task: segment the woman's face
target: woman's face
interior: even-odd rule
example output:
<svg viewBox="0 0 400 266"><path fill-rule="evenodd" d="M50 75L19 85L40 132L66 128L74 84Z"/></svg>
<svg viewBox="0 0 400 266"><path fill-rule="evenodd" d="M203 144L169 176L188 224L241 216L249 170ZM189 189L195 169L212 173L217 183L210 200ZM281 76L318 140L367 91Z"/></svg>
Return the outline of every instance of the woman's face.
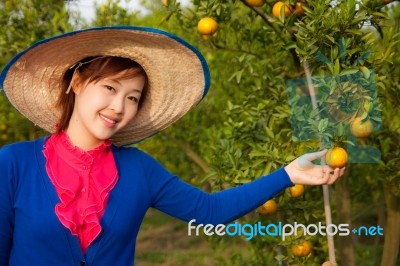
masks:
<svg viewBox="0 0 400 266"><path fill-rule="evenodd" d="M85 150L91 149L97 146L105 140L109 139L116 133L129 123L135 116L138 110L138 105L145 82L145 76L139 75L129 79L120 79L116 76L112 76L102 79L97 82L85 83L81 83L74 87L75 97L75 103L73 112L68 127L67 132L73 144Z"/></svg>

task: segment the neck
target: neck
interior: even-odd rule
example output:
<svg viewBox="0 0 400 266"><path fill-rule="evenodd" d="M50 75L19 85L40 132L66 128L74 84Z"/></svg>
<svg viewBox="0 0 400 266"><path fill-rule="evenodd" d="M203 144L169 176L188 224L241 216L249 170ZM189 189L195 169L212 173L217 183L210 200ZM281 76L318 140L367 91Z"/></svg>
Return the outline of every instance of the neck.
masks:
<svg viewBox="0 0 400 266"><path fill-rule="evenodd" d="M74 132L74 130L69 127L65 131L72 145L76 146L82 150L87 151L92 150L102 144L104 141L97 140L85 137L84 134L79 134L79 132Z"/></svg>

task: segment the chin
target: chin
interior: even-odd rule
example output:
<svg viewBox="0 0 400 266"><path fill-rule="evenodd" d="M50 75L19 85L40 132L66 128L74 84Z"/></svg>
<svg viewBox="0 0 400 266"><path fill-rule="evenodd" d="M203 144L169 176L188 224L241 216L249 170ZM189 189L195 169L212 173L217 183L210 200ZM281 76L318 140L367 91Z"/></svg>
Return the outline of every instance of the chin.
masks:
<svg viewBox="0 0 400 266"><path fill-rule="evenodd" d="M115 133L113 134L96 134L95 136L98 140L103 141L110 139L115 135Z"/></svg>

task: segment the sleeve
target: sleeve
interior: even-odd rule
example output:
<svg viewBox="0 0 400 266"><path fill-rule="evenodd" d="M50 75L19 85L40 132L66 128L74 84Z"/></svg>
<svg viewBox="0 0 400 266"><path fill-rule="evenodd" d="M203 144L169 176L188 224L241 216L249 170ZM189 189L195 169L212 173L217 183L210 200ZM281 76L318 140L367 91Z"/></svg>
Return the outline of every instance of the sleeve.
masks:
<svg viewBox="0 0 400 266"><path fill-rule="evenodd" d="M177 218L187 221L195 219L196 223L219 224L227 223L236 219L248 213L276 195L286 188L293 185L293 184L283 167L268 175L259 178L252 182L211 194L203 191L198 188L184 182L177 177L172 175L154 160L148 167L152 170L148 171L151 191L152 203L152 207L157 209Z"/></svg>
<svg viewBox="0 0 400 266"><path fill-rule="evenodd" d="M4 266L9 265L9 258L12 245L13 227L14 222L13 207L13 196L14 192L12 180L13 180L12 167L10 157L10 150L6 147L1 149L0 150L0 266Z"/></svg>

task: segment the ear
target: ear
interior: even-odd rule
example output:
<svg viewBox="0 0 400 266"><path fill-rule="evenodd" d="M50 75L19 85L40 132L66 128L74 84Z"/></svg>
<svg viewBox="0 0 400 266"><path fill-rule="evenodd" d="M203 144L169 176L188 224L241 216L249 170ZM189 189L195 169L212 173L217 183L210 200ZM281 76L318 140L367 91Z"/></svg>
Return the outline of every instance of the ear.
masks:
<svg viewBox="0 0 400 266"><path fill-rule="evenodd" d="M71 82L70 81L71 88L76 95L80 95L79 94L82 89L82 81L80 75L78 71L75 71L72 77Z"/></svg>

